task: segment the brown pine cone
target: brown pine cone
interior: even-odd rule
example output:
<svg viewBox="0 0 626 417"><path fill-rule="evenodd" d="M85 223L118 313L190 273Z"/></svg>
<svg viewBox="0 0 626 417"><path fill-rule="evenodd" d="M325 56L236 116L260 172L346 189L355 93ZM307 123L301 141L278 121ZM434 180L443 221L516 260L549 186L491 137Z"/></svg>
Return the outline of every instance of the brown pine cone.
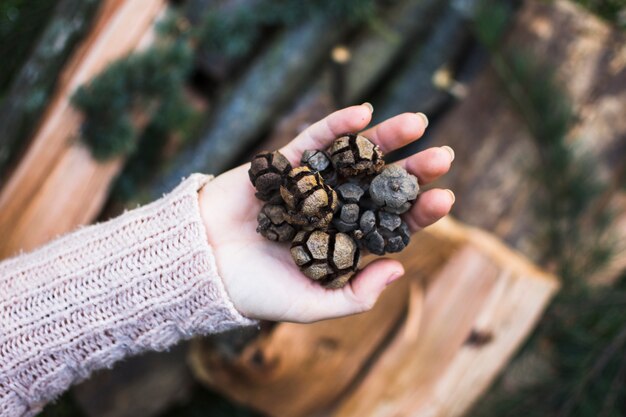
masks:
<svg viewBox="0 0 626 417"><path fill-rule="evenodd" d="M326 184L327 184L333 187L337 184L337 175L329 156L324 150L307 150L303 152L301 159L301 164L307 166L314 172L319 172Z"/></svg>
<svg viewBox="0 0 626 417"><path fill-rule="evenodd" d="M398 165L389 165L384 168L382 172L373 179L369 188L369 194L372 200L377 206L386 211L397 214L403 213L409 210L413 202L417 197L419 189L417 178Z"/></svg>
<svg viewBox="0 0 626 417"><path fill-rule="evenodd" d="M344 177L349 177L365 175L374 175L380 172L384 166L383 155L379 147L366 138L362 136L354 134L349 134L335 140L329 150L331 156L331 160L338 174Z"/></svg>
<svg viewBox="0 0 626 417"><path fill-rule="evenodd" d="M257 218L258 222L257 232L269 240L273 241L284 242L291 241L296 234L296 230L292 225L288 223L288 213L283 205L268 204L263 206Z"/></svg>
<svg viewBox="0 0 626 417"><path fill-rule="evenodd" d="M258 154L253 158L248 174L253 186L257 189L256 197L261 200L271 202L276 204L282 202L279 191L281 184L282 186L284 176L292 169L291 165L287 159L278 151L270 152L265 151Z"/></svg>
<svg viewBox="0 0 626 417"><path fill-rule="evenodd" d="M332 221L333 215L337 208L338 200L336 192L330 187L325 184L319 173L314 173L307 166L293 168L286 176L285 185L280 187L280 193L289 210L289 219L290 223L309 229L316 228L326 228Z"/></svg>
<svg viewBox="0 0 626 417"><path fill-rule="evenodd" d="M360 258L360 252L357 244L351 237L344 233L315 230L298 232L292 243L291 250L292 257L302 272L308 277L318 282L326 288L342 288L354 274L357 269Z"/></svg>
<svg viewBox="0 0 626 417"><path fill-rule="evenodd" d="M382 255L389 253L399 252L405 248L409 243L410 239L410 232L408 227L399 215L380 210L375 211L369 210L363 213L359 223L360 229L355 232L355 236L359 240L359 244L364 248L377 255Z"/></svg>
<svg viewBox="0 0 626 417"><path fill-rule="evenodd" d="M333 218L333 224L340 232L349 233L359 228L360 207L359 203L365 192L362 187L354 183L345 183L336 188L336 191L339 197L339 209Z"/></svg>

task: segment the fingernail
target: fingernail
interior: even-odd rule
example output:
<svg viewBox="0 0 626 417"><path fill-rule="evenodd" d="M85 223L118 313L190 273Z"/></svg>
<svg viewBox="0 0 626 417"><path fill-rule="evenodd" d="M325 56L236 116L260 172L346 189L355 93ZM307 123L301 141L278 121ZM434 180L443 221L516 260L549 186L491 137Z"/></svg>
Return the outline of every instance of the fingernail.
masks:
<svg viewBox="0 0 626 417"><path fill-rule="evenodd" d="M423 113L421 112L417 112L419 113L415 113L420 117L421 117L424 123L425 127L427 127L429 123L428 117Z"/></svg>
<svg viewBox="0 0 626 417"><path fill-rule="evenodd" d="M446 145L441 147L442 148L449 152L451 156L451 160L452 162L455 158L455 153L454 151L451 147Z"/></svg>
<svg viewBox="0 0 626 417"><path fill-rule="evenodd" d="M403 272L401 271L396 271L390 275L386 282L386 286L390 285L393 282L400 278L403 274Z"/></svg>
<svg viewBox="0 0 626 417"><path fill-rule="evenodd" d="M452 190L448 189L445 190L450 194L450 195L452 198L452 204L454 204L456 198L454 192Z"/></svg>
<svg viewBox="0 0 626 417"><path fill-rule="evenodd" d="M374 109L372 104L368 102L365 102L361 105L367 107L369 109L370 113L373 113Z"/></svg>

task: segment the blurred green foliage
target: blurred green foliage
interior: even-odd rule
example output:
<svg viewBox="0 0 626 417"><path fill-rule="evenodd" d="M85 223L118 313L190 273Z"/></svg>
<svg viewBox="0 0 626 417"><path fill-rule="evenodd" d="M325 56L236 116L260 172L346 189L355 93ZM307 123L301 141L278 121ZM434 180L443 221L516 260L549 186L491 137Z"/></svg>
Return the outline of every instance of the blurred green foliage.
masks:
<svg viewBox="0 0 626 417"><path fill-rule="evenodd" d="M213 392L197 386L191 395L191 399L182 404L173 407L159 417L253 417L261 417L263 416L245 407L233 403Z"/></svg>
<svg viewBox="0 0 626 417"><path fill-rule="evenodd" d="M0 97L5 93L12 80L36 43L53 11L57 2L42 0L37 1L17 0L3 0L0 4L0 56L2 56L2 64L0 68Z"/></svg>
<svg viewBox="0 0 626 417"><path fill-rule="evenodd" d="M43 411L36 416L40 417L85 417L85 415L80 408L69 391L62 395L53 402L47 404Z"/></svg>
<svg viewBox="0 0 626 417"><path fill-rule="evenodd" d="M310 2L299 2L295 0L285 0L275 1L265 0L226 11L209 9L200 27L189 29L179 16L173 14L162 22L159 28L159 40L156 45L142 52L134 53L115 62L87 84L78 88L71 101L85 116L81 136L97 160L106 160L122 154L131 155L138 146L140 131L134 118L138 116L148 117L151 133L161 135L184 130L191 113L182 99L183 89L192 69L194 52L197 48L231 57L246 55L257 42L263 28L296 25L310 18L321 17L354 22L373 16L376 0L346 0L338 2L329 0L318 0Z"/></svg>
<svg viewBox="0 0 626 417"><path fill-rule="evenodd" d="M89 83L78 88L71 101L85 116L81 131L81 139L89 148L96 159L103 161L122 155L131 156L123 172L116 181L113 192L117 199L128 200L137 193L138 185L164 161L160 152L172 134L177 134L183 142L197 131L204 115L195 113L183 98L185 86L193 70L194 56L198 50L231 59L236 59L250 54L267 31L294 26L312 18L334 19L340 22L354 23L374 18L377 0L345 0L341 1L321 0L302 2L295 0L260 0L247 3L232 9L223 10L216 7L209 8L197 26L193 27L175 11L159 23L156 44L142 52L134 53L113 63ZM146 125L136 122L146 119Z"/></svg>
<svg viewBox="0 0 626 417"><path fill-rule="evenodd" d="M626 0L574 0L575 2L580 4L596 14L609 21L617 24L623 27L626 27L626 22L620 17L620 13L626 13Z"/></svg>
<svg viewBox="0 0 626 417"><path fill-rule="evenodd" d="M0 52L3 57L3 64L0 69L0 177L13 164L27 145L47 105L64 64L90 24L97 8L99 0L59 0L44 2L34 0L21 2L9 0L0 3Z"/></svg>
<svg viewBox="0 0 626 417"><path fill-rule="evenodd" d="M281 27L288 27L302 23L309 19L318 18L331 19L352 24L368 20L375 16L376 6L376 0L316 0L303 2L292 0L257 1L251 5L244 5L229 11L211 10L205 15L203 23L198 31L198 37L201 49L211 52L220 52L230 57L239 57L249 53L251 49L258 41L264 28Z"/></svg>
<svg viewBox="0 0 626 417"><path fill-rule="evenodd" d="M482 399L470 415L488 417L542 417L546 416L567 417L622 417L626 415L626 330L624 315L626 305L626 276L614 286L587 290L584 296L579 293L571 293L566 286L543 319L537 332L523 350L522 355L530 350L538 351L550 366L548 374L542 374L539 380L516 389L508 389L505 384L499 383Z"/></svg>
<svg viewBox="0 0 626 417"><path fill-rule="evenodd" d="M81 137L90 149L94 157L99 160L106 160L121 154L130 154L135 151L142 131L141 124L137 121L146 118L153 131L159 129L163 132L174 132L184 129L194 114L184 98L182 87L189 74L193 61L193 54L187 42L183 40L168 40L154 46L143 52L135 53L113 63L103 72L86 85L81 86L72 97L72 102L85 116L81 131Z"/></svg>

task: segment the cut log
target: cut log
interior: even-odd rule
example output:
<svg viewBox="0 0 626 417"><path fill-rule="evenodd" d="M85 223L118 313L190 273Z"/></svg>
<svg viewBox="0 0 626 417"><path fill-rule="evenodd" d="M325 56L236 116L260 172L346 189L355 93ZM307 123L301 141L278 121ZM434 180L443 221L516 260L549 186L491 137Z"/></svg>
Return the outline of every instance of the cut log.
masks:
<svg viewBox="0 0 626 417"><path fill-rule="evenodd" d="M0 107L0 184L10 162L25 146L35 124L45 107L46 100L50 94L66 59L92 20L92 17L99 2L95 0L63 0L58 2L31 54L15 77Z"/></svg>
<svg viewBox="0 0 626 417"><path fill-rule="evenodd" d="M448 93L439 89L433 82L434 75L437 70L454 60L467 46L470 35L467 19L454 7L447 10L421 46L411 50L407 61L377 96L373 103L377 111L374 114L373 122L378 123L396 115L407 111L414 112L421 111L428 115L435 113L447 103L450 98Z"/></svg>
<svg viewBox="0 0 626 417"><path fill-rule="evenodd" d="M210 381L212 386L225 384L227 395L239 402L246 404L275 416L304 416L328 406L341 394L360 371L362 364L370 358L393 330L406 308L405 297L409 281L404 281L391 289L387 297L383 300L368 314L331 321L320 322L307 326L291 324L280 324L271 334L262 336L248 347L232 362L223 361L221 355L211 350L205 351L204 347L210 348L211 342L198 340L190 359L199 379L205 382ZM244 385L243 389L235 388Z"/></svg>
<svg viewBox="0 0 626 417"><path fill-rule="evenodd" d="M613 208L618 215L613 229L619 242L626 238L626 195L620 186L626 164L626 120L623 116L626 105L626 35L568 1L561 0L553 2L526 1L514 22L505 49L527 51L537 61L554 68L572 103L579 119L569 135L572 145L596 160L599 176L615 185L608 196L603 196L600 205ZM488 68L469 86L467 98L445 117L431 136L434 146L451 145L457 154L452 170L437 185L453 189L458 200L453 209L454 215L465 222L492 231L537 262L543 256L536 243L542 224L534 219L533 211L537 191L529 175L539 162L536 146L525 125L504 93L497 76ZM610 280L623 272L626 267L624 252L618 252L611 267L601 274L604 281Z"/></svg>
<svg viewBox="0 0 626 417"><path fill-rule="evenodd" d="M223 51L209 50L199 47L196 53L196 62L197 70L203 73L214 81L222 81L233 77L233 73L237 73L238 67L241 68L249 56L229 57ZM184 3L184 14L193 26L200 26L208 12L224 14L233 13L244 8L252 8L257 6L261 0L228 0L224 1L206 0L191 0ZM256 43L262 39L260 35L253 45L247 45L251 52L257 47Z"/></svg>
<svg viewBox="0 0 626 417"><path fill-rule="evenodd" d="M359 33L356 39L349 43L346 47L350 55L349 61L342 66L342 79L346 82L341 88L341 101L347 105L357 104L366 98L371 91L393 68L405 53L410 53L424 43L430 29L439 22L439 17L447 5L448 1L419 1L406 0L398 3L380 16L381 22L386 30L386 35L381 34L380 30L370 28ZM252 156L262 149L278 149L285 145L306 127L336 110L339 105L332 91L337 87L332 82L333 68L327 67L309 89L307 93L299 99L293 110L283 117L281 121L262 143L244 160L249 161Z"/></svg>
<svg viewBox="0 0 626 417"><path fill-rule="evenodd" d="M465 227L447 218L415 236L409 248L395 257L405 265L406 277L387 289L373 310L360 315L306 325L287 323L277 324L272 331L250 344L236 358L225 358L200 339L192 345L190 356L193 371L198 379L231 398L273 416L333 416L460 415L485 390L530 331L558 286L555 277L544 272L485 232Z"/></svg>
<svg viewBox="0 0 626 417"><path fill-rule="evenodd" d="M439 24L439 19L444 10L450 7L450 1L426 0L422 1L407 0L398 3L380 16L383 34L379 28L362 32L360 36L350 44L351 58L347 66L345 93L345 104L359 103L371 94L372 90L381 82L385 80L385 76L408 54L421 48L431 30Z"/></svg>
<svg viewBox="0 0 626 417"><path fill-rule="evenodd" d="M316 20L281 33L265 53L256 60L250 68L228 93L215 103L215 111L204 134L195 145L186 150L176 159L168 173L156 181L151 194L156 197L173 188L184 177L193 172L205 172L217 174L230 167L239 155L249 147L258 136L295 96L310 78L331 46L346 33L347 25L337 26L335 22Z"/></svg>
<svg viewBox="0 0 626 417"><path fill-rule="evenodd" d="M551 292L546 282L510 268L504 268L474 246L467 245L452 257L427 289L419 334L414 332L411 314L406 320L401 332L353 393L345 401L333 415L342 417L367 415L376 417L401 415L422 416L438 415L451 417L463 415L490 384L534 326Z"/></svg>
<svg viewBox="0 0 626 417"><path fill-rule="evenodd" d="M28 151L0 194L0 259L22 250L29 250L59 235L89 222L96 216L104 201L110 183L122 165L121 158L101 165L92 159L87 149L76 141L81 121L80 115L70 106L69 99L76 88L98 73L114 60L128 53L142 42L149 42L152 37L151 28L154 20L165 8L163 0L109 0L102 5L91 32L78 49L60 77L57 89L37 130Z"/></svg>

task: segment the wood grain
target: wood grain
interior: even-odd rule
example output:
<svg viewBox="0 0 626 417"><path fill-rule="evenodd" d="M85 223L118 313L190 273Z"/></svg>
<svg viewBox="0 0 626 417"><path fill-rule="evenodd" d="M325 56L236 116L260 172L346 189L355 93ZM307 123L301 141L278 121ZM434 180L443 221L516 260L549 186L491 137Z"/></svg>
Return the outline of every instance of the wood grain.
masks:
<svg viewBox="0 0 626 417"><path fill-rule="evenodd" d="M93 160L86 148L77 141L82 117L70 106L70 98L76 88L90 79L114 60L126 54L152 38L151 28L154 20L165 7L163 0L108 0L102 5L93 28L62 73L57 89L26 153L13 174L0 192L0 255L0 259L10 256L21 250L29 250L79 226L91 222L99 211L106 197L110 183L122 166L122 160L118 159L105 163L99 163Z"/></svg>
<svg viewBox="0 0 626 417"><path fill-rule="evenodd" d="M416 235L408 248L396 256L405 266L406 276L386 290L373 310L364 314L307 325L282 323L247 346L239 357L224 357L206 341L197 341L192 345L190 360L194 373L199 380L235 400L253 407L271 416L364 416L457 415L466 409L486 388L535 324L541 312L559 286L555 277L539 269L518 253L508 248L486 232L464 226L450 218L444 219ZM490 340L481 346L466 345L474 331L490 334ZM456 395L451 403L448 395Z"/></svg>

